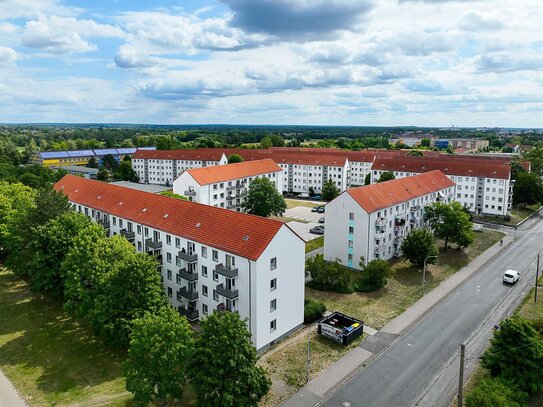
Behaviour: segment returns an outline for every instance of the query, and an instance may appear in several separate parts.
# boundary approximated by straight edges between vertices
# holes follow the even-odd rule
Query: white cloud
[[[0,46],[0,64],[5,63],[14,63],[17,58],[17,53],[14,49],[7,47]]]
[[[0,20],[5,19],[32,18],[45,15],[68,16],[74,16],[81,13],[82,9],[75,7],[69,7],[56,0],[0,0]]]
[[[476,31],[499,30],[505,28],[506,26],[502,20],[492,15],[480,13],[476,11],[468,11],[460,20],[458,25],[460,29],[468,31]]]

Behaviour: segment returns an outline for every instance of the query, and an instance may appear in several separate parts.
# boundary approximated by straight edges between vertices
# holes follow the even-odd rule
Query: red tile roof
[[[396,179],[375,184],[349,189],[343,193],[348,193],[366,212],[371,213],[406,201],[439,191],[453,186],[456,184],[440,171],[431,171],[422,174]]]
[[[270,158],[267,159],[243,162],[239,163],[213,166],[200,168],[190,169],[185,172],[190,174],[198,184],[205,185],[233,180],[243,178],[261,175],[276,172],[280,172],[283,170]]]
[[[435,170],[439,170],[448,175],[482,177],[502,179],[510,179],[510,167],[507,162],[483,158],[469,158],[462,156],[451,156],[443,155],[438,158],[410,156],[387,158],[376,158],[372,166],[371,170],[392,171],[396,171],[414,173],[422,173]]]
[[[149,151],[145,150],[138,150],[133,157],[135,159],[152,159],[175,160],[209,161],[220,161],[223,154],[222,149],[179,149],[177,150],[153,150]]]
[[[109,214],[123,218],[133,222],[147,226],[237,255],[253,260],[257,260],[283,225],[288,226],[282,222],[242,213],[131,189],[70,175],[66,175],[55,184],[55,190],[64,192],[72,202],[87,206]]]

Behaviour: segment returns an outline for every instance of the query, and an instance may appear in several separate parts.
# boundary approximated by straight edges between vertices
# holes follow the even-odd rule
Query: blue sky
[[[77,0],[0,0],[0,122],[97,122],[188,124],[200,123],[463,126],[543,127],[543,31],[540,26],[543,16],[541,0],[233,0],[185,1],[99,0],[92,2]]]

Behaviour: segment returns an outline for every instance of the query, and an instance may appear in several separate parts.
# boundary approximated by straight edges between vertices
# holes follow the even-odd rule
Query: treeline
[[[127,389],[134,394],[135,401],[141,405],[180,399],[189,382],[201,406],[256,406],[269,389],[271,384],[264,370],[256,366],[256,352],[251,342],[251,335],[237,313],[215,312],[202,322],[200,333],[195,334],[184,316],[172,307],[164,294],[158,263],[154,257],[136,251],[133,245],[121,235],[108,237],[102,227],[83,214],[75,212],[64,194],[48,187],[37,190],[19,183],[0,182],[0,247],[6,264],[14,273],[27,281],[31,290],[60,299],[67,311],[88,321],[93,331],[111,345],[128,349],[128,357],[124,365]]]

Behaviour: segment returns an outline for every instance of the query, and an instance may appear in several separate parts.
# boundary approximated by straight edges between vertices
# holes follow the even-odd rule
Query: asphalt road
[[[535,259],[538,252],[543,252],[543,222],[538,222],[530,231],[519,231],[519,238],[461,285],[412,328],[394,342],[370,363],[337,389],[319,405],[339,407],[357,407],[448,406],[458,390],[459,344],[466,343],[467,370],[466,378],[476,365],[478,357],[486,347],[494,325],[513,311],[515,307],[529,291],[535,282]],[[503,272],[507,269],[514,269],[521,272],[521,279],[514,287],[502,284]]]

